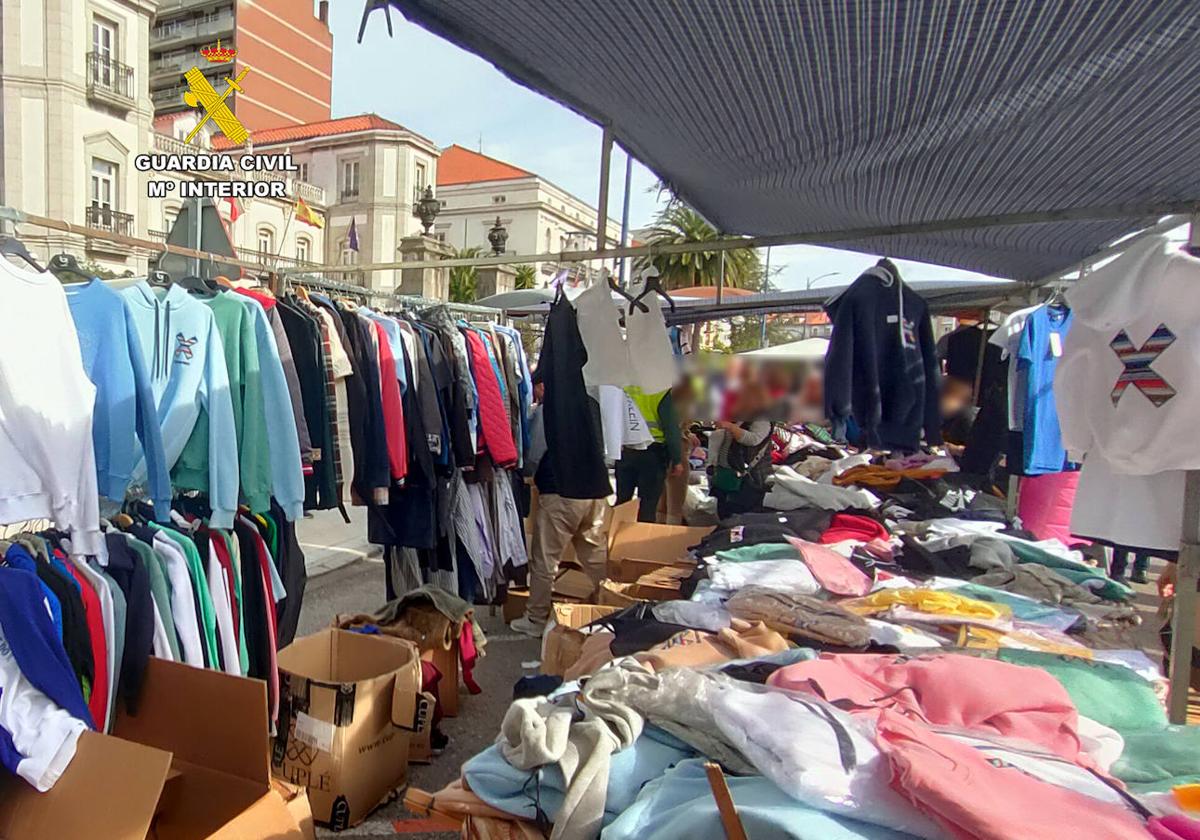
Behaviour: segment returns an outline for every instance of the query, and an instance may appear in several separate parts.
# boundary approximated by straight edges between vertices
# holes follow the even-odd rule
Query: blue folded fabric
[[[546,766],[537,771],[519,770],[509,765],[495,745],[467,761],[463,767],[463,776],[471,790],[488,804],[513,815],[536,821],[539,810],[552,822],[562,807],[565,791],[563,774],[557,764]],[[648,725],[631,748],[612,754],[603,822],[608,824],[632,804],[645,784],[661,775],[674,764],[696,755],[695,751],[663,731]]]
[[[725,835],[701,759],[688,759],[681,762],[644,786],[635,801],[602,831],[600,840],[725,840]],[[789,797],[770,781],[761,776],[741,777],[727,776],[727,782],[740,819],[749,838],[793,838],[801,840],[909,840],[913,835],[812,809]]]

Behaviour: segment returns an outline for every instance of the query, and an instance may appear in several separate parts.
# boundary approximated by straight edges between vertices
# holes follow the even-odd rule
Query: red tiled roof
[[[509,180],[530,177],[532,173],[509,164],[457,145],[452,145],[442,151],[437,168],[437,185],[441,186],[490,181]]]
[[[170,135],[172,131],[173,124],[178,117],[182,116],[181,112],[156,116],[152,123],[154,132]]]
[[[250,136],[251,142],[256,146],[293,142],[312,138],[344,134],[370,130],[406,130],[403,126],[372,113],[341,118],[253,131]],[[223,135],[213,136],[212,144],[214,149],[228,149],[236,146]]]

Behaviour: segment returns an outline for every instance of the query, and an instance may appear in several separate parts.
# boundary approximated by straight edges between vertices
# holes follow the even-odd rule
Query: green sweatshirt
[[[222,341],[231,390],[237,440],[229,442],[238,448],[241,496],[253,511],[269,511],[272,487],[269,443],[260,364],[252,314],[232,293],[223,292],[210,299],[199,299],[212,310]],[[172,471],[173,484],[178,488],[208,492],[208,416],[202,411],[190,437]]]
[[[126,534],[127,543],[139,556],[148,573],[150,588],[154,605],[165,628],[171,653],[175,661],[182,661],[180,649],[171,606],[169,584],[165,573],[162,568],[160,559],[150,546],[132,536]]]

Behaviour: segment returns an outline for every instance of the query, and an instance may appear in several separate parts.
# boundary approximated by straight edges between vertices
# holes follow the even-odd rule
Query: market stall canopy
[[[739,353],[740,356],[767,361],[792,362],[810,362],[824,359],[830,340],[823,338],[815,337]]]
[[[1200,69],[1200,5],[1192,0],[999,0],[989,3],[925,3],[908,0],[862,0],[840,3],[771,0],[568,3],[547,4],[539,0],[390,0],[407,18],[490,61],[518,82],[546,94],[599,124],[721,230],[731,234],[786,235],[1069,209],[1104,221],[1070,220],[839,240],[838,247],[950,265],[1014,279],[1041,278],[1090,255],[1129,230],[1144,225],[1167,204],[1200,199],[1200,100],[1192,94]]]

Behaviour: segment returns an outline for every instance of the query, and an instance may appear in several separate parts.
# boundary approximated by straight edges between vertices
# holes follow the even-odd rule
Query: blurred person
[[[678,477],[686,475],[686,455],[682,450],[682,429],[676,406],[678,387],[648,394],[636,386],[628,386],[625,391],[642,415],[653,442],[643,449],[624,447],[615,468],[616,486],[616,504],[627,502],[636,494],[639,500],[638,521],[656,522],[659,503],[668,474]]]
[[[770,450],[773,424],[771,417],[772,405],[767,387],[761,381],[747,378],[741,384],[729,406],[730,419],[720,420],[709,440],[709,462],[711,469],[710,493],[717,500],[718,515],[722,518],[738,513],[751,511],[761,507],[771,469]]]

